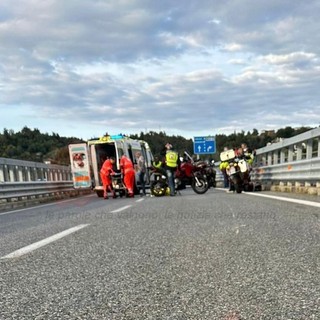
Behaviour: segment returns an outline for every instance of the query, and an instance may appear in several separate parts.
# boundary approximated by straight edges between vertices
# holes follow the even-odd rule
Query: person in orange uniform
[[[123,173],[124,177],[124,183],[128,191],[128,196],[130,197],[134,197],[134,191],[135,175],[134,166],[132,162],[127,156],[123,155],[120,160],[120,164],[121,172]]]
[[[112,188],[112,182],[110,177],[111,176],[109,175],[114,173],[113,167],[115,163],[115,158],[113,157],[108,158],[110,159],[105,160],[100,170],[100,175],[103,186],[104,192],[104,196],[103,194],[104,199],[108,199],[108,191],[112,192],[113,198],[117,198],[116,197],[114,190]]]

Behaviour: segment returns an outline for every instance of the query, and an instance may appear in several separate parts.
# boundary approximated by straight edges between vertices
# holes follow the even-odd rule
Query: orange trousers
[[[132,196],[134,195],[134,191],[135,175],[135,171],[132,169],[128,169],[130,170],[125,170],[124,175],[124,183],[127,189],[130,196]]]
[[[112,189],[112,185],[111,178],[105,174],[100,173],[101,180],[103,185],[104,192],[104,196],[107,196],[108,191],[112,192],[113,193],[115,192]]]

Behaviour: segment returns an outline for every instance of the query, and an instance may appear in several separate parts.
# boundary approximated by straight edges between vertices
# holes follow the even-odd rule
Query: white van
[[[74,188],[93,188],[99,197],[103,197],[103,188],[99,172],[105,160],[109,157],[113,156],[116,160],[116,166],[119,171],[120,169],[119,161],[122,155],[124,154],[130,158],[135,165],[136,163],[135,154],[138,150],[145,159],[147,171],[145,175],[147,189],[150,185],[150,176],[148,168],[152,167],[153,155],[147,142],[140,140],[135,140],[120,134],[120,135],[111,135],[104,136],[98,139],[88,140],[87,143],[73,144],[69,144],[69,151]],[[138,192],[137,177],[136,178],[136,193]]]

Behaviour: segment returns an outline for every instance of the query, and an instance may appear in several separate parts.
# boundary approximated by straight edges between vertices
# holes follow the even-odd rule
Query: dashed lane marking
[[[111,211],[111,213],[115,213],[120,212],[127,209],[131,207],[133,205],[129,205],[122,207],[115,210]]]

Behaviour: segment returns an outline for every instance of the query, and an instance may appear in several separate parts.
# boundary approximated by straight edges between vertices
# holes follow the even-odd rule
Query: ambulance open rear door
[[[92,185],[90,171],[90,164],[87,143],[81,143],[79,144],[71,144],[67,147],[69,147],[69,153],[71,166],[71,170],[73,179],[73,184],[75,189],[84,188],[91,188]]]

